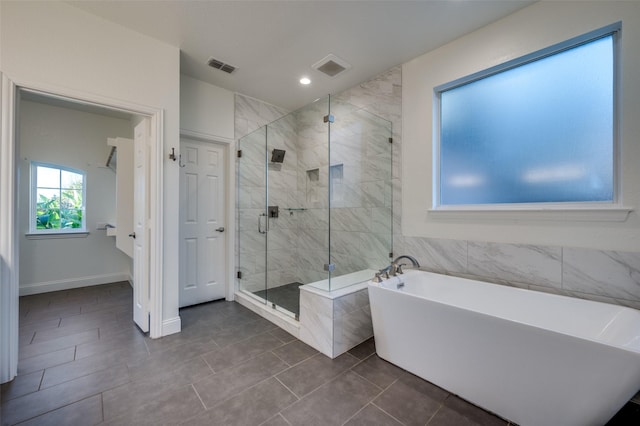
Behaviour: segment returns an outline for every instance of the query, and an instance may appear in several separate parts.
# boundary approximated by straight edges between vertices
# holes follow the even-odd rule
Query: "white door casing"
[[[222,145],[182,138],[180,151],[181,155],[180,167],[180,307],[191,305],[224,298],[226,286],[226,243],[225,196],[226,182],[226,148]]]
[[[149,251],[149,233],[147,227],[148,220],[147,216],[148,212],[147,175],[149,160],[148,137],[148,120],[143,120],[134,128],[134,171],[133,175],[134,181],[134,228],[129,236],[134,239],[133,258],[133,313],[134,321],[143,332],[149,332],[149,275],[147,258]]]
[[[17,375],[18,355],[18,324],[19,320],[18,307],[18,263],[17,212],[17,189],[15,129],[16,103],[17,90],[15,84],[0,71],[0,207],[0,273],[0,384],[13,379]]]

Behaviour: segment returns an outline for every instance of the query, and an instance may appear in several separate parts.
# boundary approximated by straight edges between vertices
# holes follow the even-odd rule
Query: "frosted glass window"
[[[565,202],[612,202],[614,198],[614,35],[610,33],[597,39],[535,59],[488,76],[481,76],[470,82],[440,91],[440,205]]]

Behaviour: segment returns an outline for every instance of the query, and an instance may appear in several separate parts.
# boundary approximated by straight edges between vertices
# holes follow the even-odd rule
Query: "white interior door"
[[[148,138],[149,134],[148,121],[145,119],[134,128],[134,173],[133,177],[134,183],[134,230],[129,236],[134,239],[133,260],[133,302],[134,306],[133,313],[134,321],[143,332],[149,331],[149,275],[147,258],[149,253],[149,233],[147,228],[148,196],[146,189],[149,160]]]
[[[219,144],[181,139],[180,197],[181,201],[180,218],[180,307],[201,303],[225,297],[226,234],[225,205],[225,148]]]

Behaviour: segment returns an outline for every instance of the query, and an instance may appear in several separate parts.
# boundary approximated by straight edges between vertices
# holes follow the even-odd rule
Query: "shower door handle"
[[[261,213],[258,218],[258,232],[261,234],[266,234],[268,231],[268,219],[266,213]],[[266,223],[265,230],[262,230],[262,225],[261,227],[262,221],[262,217],[265,217],[266,221]]]

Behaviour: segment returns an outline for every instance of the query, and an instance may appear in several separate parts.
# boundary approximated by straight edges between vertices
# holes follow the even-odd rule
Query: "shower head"
[[[285,154],[287,152],[284,150],[278,149],[274,149],[272,152],[271,162],[276,163],[283,163]]]

